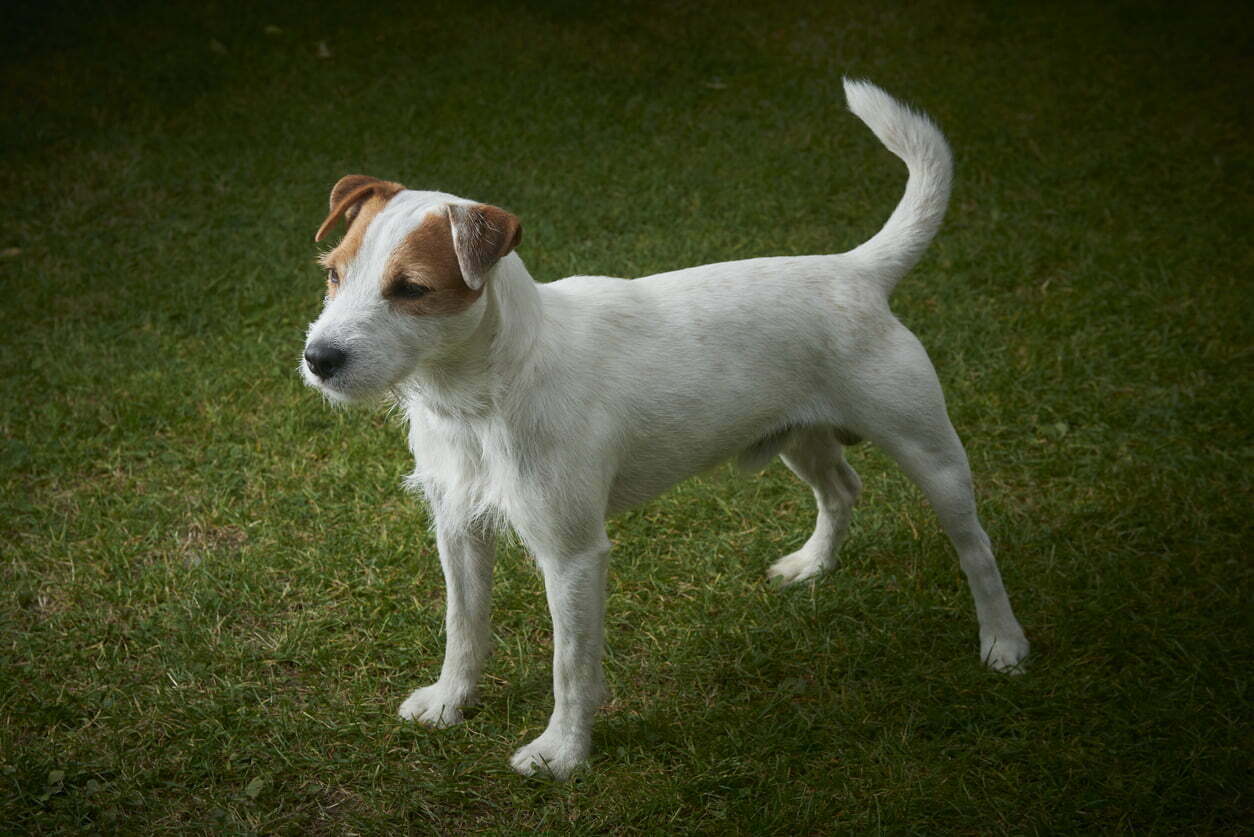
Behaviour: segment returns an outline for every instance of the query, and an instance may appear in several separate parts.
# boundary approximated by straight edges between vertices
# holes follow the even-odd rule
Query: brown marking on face
[[[375,216],[381,212],[391,198],[404,189],[403,185],[362,175],[349,175],[340,179],[332,190],[330,197],[330,212],[315,236],[316,241],[321,240],[329,229],[342,217],[347,218],[348,228],[336,248],[318,258],[318,263],[328,270],[328,297],[334,297],[339,285],[331,279],[335,275],[342,281],[350,264],[359,250],[367,228]]]
[[[463,312],[481,296],[483,289],[472,290],[464,281],[455,250],[449,218],[445,211],[431,213],[395,248],[380,279],[382,295],[399,311],[413,315],[449,315]]]

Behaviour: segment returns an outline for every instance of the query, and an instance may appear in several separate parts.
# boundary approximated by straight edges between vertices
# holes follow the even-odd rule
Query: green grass
[[[0,830],[15,833],[682,833],[1238,833],[1250,828],[1251,525],[1251,168],[1248,21],[1226,4],[990,4],[929,0],[911,4],[683,4],[445,4],[390,11],[281,3],[228,6],[47,3],[10,14],[3,33],[0,210]],[[765,566],[806,538],[812,513],[808,491],[777,465],[748,480],[719,469],[614,522],[607,669],[614,696],[598,722],[592,769],[566,786],[515,777],[505,761],[548,717],[550,635],[538,573],[516,547],[498,565],[496,644],[477,716],[441,733],[397,722],[393,711],[409,690],[434,678],[441,654],[442,581],[423,510],[398,487],[408,465],[400,420],[376,410],[330,411],[293,371],[322,292],[311,239],[336,178],[357,171],[502,204],[524,219],[523,257],[541,281],[577,272],[631,275],[751,255],[841,251],[881,225],[903,188],[904,170],[842,106],[840,74],[866,76],[933,113],[955,146],[958,179],[949,217],[932,250],[894,296],[894,308],[931,349],[973,462],[982,510],[1035,655],[1027,677],[995,677],[978,666],[974,615],[954,555],[917,491],[874,449],[852,455],[867,487],[839,571],[815,586],[780,594],[764,585]]]

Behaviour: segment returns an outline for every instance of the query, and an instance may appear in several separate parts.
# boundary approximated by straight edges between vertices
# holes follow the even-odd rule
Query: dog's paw
[[[1029,642],[1020,631],[1017,636],[1013,634],[984,637],[981,641],[981,658],[989,668],[998,672],[1017,675],[1025,673],[1025,662],[1029,652]]]
[[[590,741],[580,736],[555,734],[547,731],[515,752],[510,763],[514,770],[526,776],[545,776],[561,781],[568,779],[575,770],[586,763],[590,749]]]
[[[814,551],[803,548],[778,560],[767,570],[768,580],[781,586],[788,586],[819,577],[834,568],[837,564],[834,559],[818,554]]]
[[[397,712],[403,720],[413,720],[434,728],[443,728],[460,723],[463,719],[462,707],[466,701],[459,698],[449,690],[438,683],[415,690],[402,704]]]

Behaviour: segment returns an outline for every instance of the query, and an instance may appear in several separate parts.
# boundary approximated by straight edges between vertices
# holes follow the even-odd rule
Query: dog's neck
[[[496,265],[486,282],[482,302],[486,307],[478,327],[464,342],[419,367],[398,387],[397,398],[407,409],[424,408],[445,416],[468,419],[500,412],[511,388],[523,385],[531,354],[542,326],[541,298],[536,284],[518,254],[510,253]]]

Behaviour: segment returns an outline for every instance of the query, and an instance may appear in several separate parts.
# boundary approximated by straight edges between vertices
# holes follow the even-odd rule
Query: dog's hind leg
[[[836,566],[836,554],[847,533],[854,506],[861,490],[861,480],[844,459],[842,445],[834,428],[815,427],[794,430],[781,453],[782,460],[801,479],[811,487],[817,504],[817,519],[814,532],[799,550],[776,561],[768,570],[768,577],[783,584],[791,584],[814,578]]]
[[[967,457],[958,438],[946,419],[946,433],[923,439],[894,439],[881,445],[922,490],[937,513],[943,528],[957,551],[974,600],[980,628],[980,654],[984,662],[994,670],[1016,672],[1029,650],[1028,642],[1011,608],[990,543],[977,515]]]
[[[912,336],[898,342],[896,356],[878,358],[876,385],[868,388],[868,398],[859,404],[863,411],[860,429],[898,463],[908,476],[919,486],[938,515],[943,528],[955,548],[972,594],[979,622],[981,659],[997,671],[1018,672],[1030,646],[1009,602],[988,537],[978,518],[967,454],[948,417],[941,388],[926,353]]]

